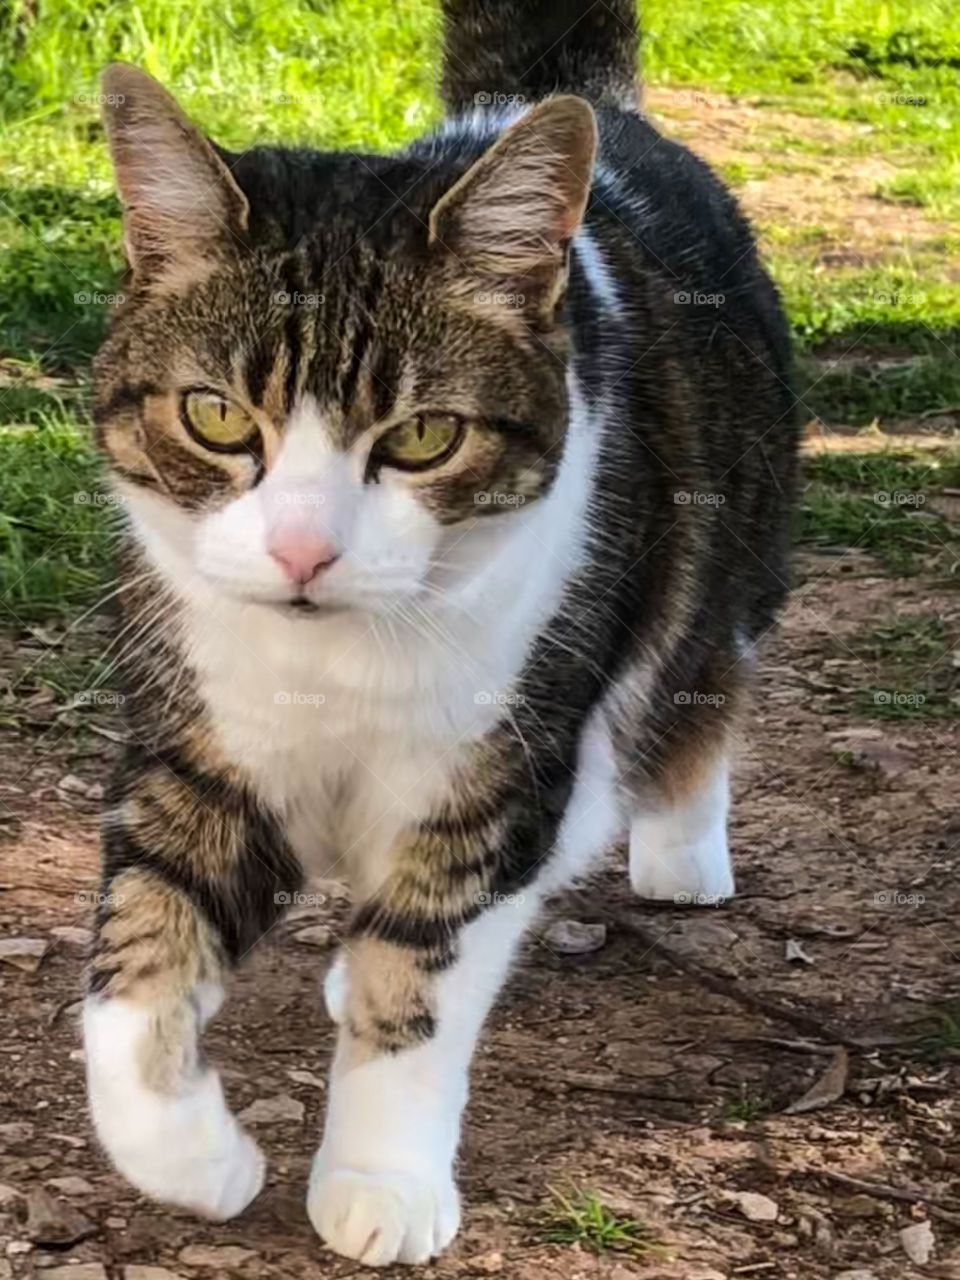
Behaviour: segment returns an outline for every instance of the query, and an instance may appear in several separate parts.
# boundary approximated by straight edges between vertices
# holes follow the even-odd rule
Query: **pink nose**
[[[321,538],[291,534],[278,536],[268,546],[269,553],[280,566],[292,583],[302,586],[313,580],[320,570],[333,563],[338,557],[338,553],[332,543]]]

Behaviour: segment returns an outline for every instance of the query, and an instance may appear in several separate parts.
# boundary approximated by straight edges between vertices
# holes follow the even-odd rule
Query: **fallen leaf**
[[[301,929],[293,935],[294,941],[310,946],[325,949],[334,945],[336,940],[330,926],[319,924]]]
[[[795,1102],[786,1108],[785,1114],[800,1114],[825,1107],[840,1099],[846,1090],[849,1072],[849,1055],[845,1047],[839,1046],[822,1076]]]
[[[737,1205],[741,1212],[749,1221],[760,1222],[772,1222],[777,1220],[779,1213],[778,1205],[771,1199],[763,1194],[748,1191],[746,1192],[725,1192],[725,1198]]]
[[[20,937],[0,940],[0,961],[8,963],[26,972],[36,972],[48,948],[47,940]]]
[[[785,959],[789,962],[801,962],[807,965],[812,965],[816,962],[808,955],[800,941],[793,938],[789,938],[786,943],[785,950]]]
[[[238,1266],[258,1256],[255,1251],[238,1246],[226,1245],[222,1246],[190,1245],[181,1250],[178,1257],[181,1262],[187,1265],[220,1269]]]
[[[304,1103],[287,1095],[278,1095],[271,1098],[264,1098],[256,1100],[241,1112],[238,1118],[245,1124],[263,1124],[290,1121],[302,1122],[305,1112]]]
[[[543,941],[551,950],[562,955],[586,954],[598,950],[604,946],[606,941],[606,925],[602,923],[586,923],[571,919],[559,919],[550,924],[543,933]]]
[[[55,1199],[39,1188],[28,1193],[27,1208],[26,1236],[35,1243],[50,1246],[63,1247],[76,1243],[96,1233],[96,1225],[71,1205]]]
[[[913,1263],[919,1266],[925,1265],[928,1261],[934,1248],[935,1240],[930,1221],[926,1220],[911,1225],[902,1229],[899,1233],[899,1238],[904,1251]]]

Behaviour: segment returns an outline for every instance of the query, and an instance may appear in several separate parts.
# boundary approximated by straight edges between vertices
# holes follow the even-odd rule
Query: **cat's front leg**
[[[333,1250],[367,1264],[423,1263],[449,1245],[459,1225],[459,1203],[453,1170],[472,1054],[479,1030],[508,967],[515,945],[535,912],[535,893],[518,893],[496,904],[491,894],[478,891],[482,913],[464,928],[424,923],[419,932],[411,919],[401,943],[384,938],[402,923],[384,915],[368,917],[374,935],[364,933],[362,919],[344,951],[337,984],[341,1026],[332,1075],[324,1138],[313,1165],[307,1207],[316,1230]]]
[[[139,761],[127,766],[128,790],[105,822],[103,887],[98,933],[83,1018],[89,1102],[98,1137],[119,1172],[145,1194],[219,1221],[237,1215],[256,1196],[264,1181],[265,1163],[262,1154],[228,1109],[218,1075],[204,1059],[200,1041],[204,1026],[222,1003],[224,971],[268,929],[300,876],[280,834],[250,800],[220,779],[191,776],[189,781],[155,762],[143,770]]]

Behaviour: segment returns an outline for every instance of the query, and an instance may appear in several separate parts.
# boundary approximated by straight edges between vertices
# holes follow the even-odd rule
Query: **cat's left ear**
[[[135,272],[149,278],[166,269],[195,263],[246,230],[249,211],[248,202],[213,146],[187,118],[169,93],[147,74],[130,65],[118,63],[108,67],[102,76],[103,118],[114,164],[118,193],[124,208],[124,235],[128,261]]]
[[[521,301],[529,317],[550,324],[566,284],[569,244],[580,226],[588,201],[597,142],[596,124],[592,108],[583,98],[560,94],[541,103],[501,135],[497,142],[443,195],[432,210],[429,225],[431,243],[447,253],[460,291],[466,295],[472,287],[480,299],[500,293]]]

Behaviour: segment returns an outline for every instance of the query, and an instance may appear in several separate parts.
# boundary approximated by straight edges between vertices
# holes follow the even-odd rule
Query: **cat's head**
[[[95,413],[100,441],[136,532],[150,559],[173,580],[187,575],[213,592],[268,606],[378,609],[424,589],[453,544],[485,537],[481,530],[518,517],[549,489],[562,454],[568,417],[562,308],[569,246],[584,214],[595,147],[593,112],[580,98],[556,97],[529,111],[474,161],[369,157],[265,149],[233,157],[201,136],[162,87],[134,68],[117,65],[105,75],[106,123],[124,215],[125,246],[133,277],[95,366]]]

